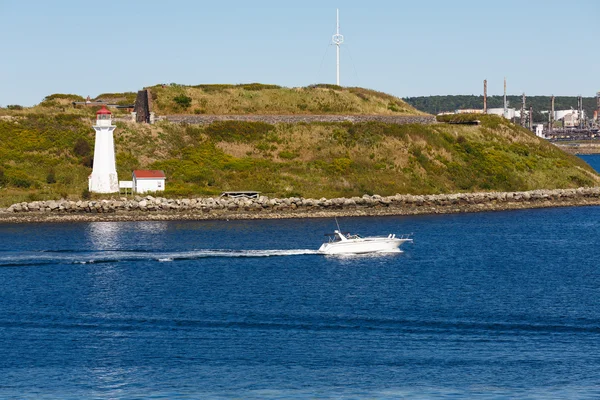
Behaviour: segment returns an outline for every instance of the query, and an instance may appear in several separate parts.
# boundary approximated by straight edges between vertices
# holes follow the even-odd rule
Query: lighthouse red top
[[[97,112],[97,115],[111,115],[111,112],[103,105],[101,109]]]

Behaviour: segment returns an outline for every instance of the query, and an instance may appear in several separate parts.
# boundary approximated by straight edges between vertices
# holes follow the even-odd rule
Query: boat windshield
[[[346,234],[346,238],[349,239],[361,239],[362,237],[360,235],[356,234],[348,234],[350,233]]]

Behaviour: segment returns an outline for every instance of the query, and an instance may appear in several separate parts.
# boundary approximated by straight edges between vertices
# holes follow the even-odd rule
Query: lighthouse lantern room
[[[96,123],[93,127],[96,133],[93,166],[92,173],[89,178],[89,191],[97,193],[114,193],[119,191],[118,181],[116,169],[113,132],[116,127],[112,124],[111,113],[104,105],[97,113],[97,119]]]

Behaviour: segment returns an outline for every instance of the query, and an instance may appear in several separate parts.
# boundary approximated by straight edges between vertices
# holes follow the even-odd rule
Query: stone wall
[[[390,116],[368,115],[170,115],[165,118],[171,122],[177,123],[200,124],[209,124],[218,121],[231,121],[262,122],[271,124],[284,123],[339,122],[350,122],[354,123],[375,121],[378,122],[394,124],[432,124],[437,123],[435,116]]]
[[[11,221],[10,216],[32,216],[31,221],[42,220],[39,216],[60,216],[64,220],[69,220],[68,216],[88,216],[93,218],[74,218],[70,220],[101,220],[97,217],[113,215],[122,216],[121,220],[134,220],[157,219],[150,215],[162,215],[164,219],[202,219],[257,218],[321,217],[337,215],[351,216],[356,215],[397,215],[447,213],[579,205],[600,205],[600,187],[574,189],[539,190],[520,192],[492,192],[428,195],[404,195],[398,194],[393,196],[365,195],[361,197],[325,199],[293,198],[270,198],[263,196],[256,199],[219,197],[215,198],[172,199],[150,196],[107,200],[79,201],[36,201],[13,204],[7,209],[0,209],[0,221]]]
[[[136,122],[141,123],[150,123],[150,109],[151,111],[150,105],[151,97],[149,91],[145,89],[138,91],[134,107],[134,111],[136,116]]]

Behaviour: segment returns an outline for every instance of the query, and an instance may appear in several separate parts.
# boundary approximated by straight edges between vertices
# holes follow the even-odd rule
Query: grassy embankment
[[[300,88],[285,88],[274,85],[252,84],[243,84],[239,85],[200,85],[194,86],[172,85],[158,85],[151,88],[154,111],[158,114],[263,114],[353,114],[386,115],[425,115],[398,98],[381,92],[360,88],[344,88],[333,85],[316,85]]]
[[[378,123],[349,123],[271,124],[240,122],[219,122],[205,127],[174,124],[163,122],[153,125],[118,123],[115,138],[119,179],[130,179],[132,170],[137,168],[164,169],[168,178],[166,196],[218,195],[222,190],[258,190],[269,196],[326,197],[405,193],[420,194],[480,191],[508,191],[562,188],[597,185],[600,179],[587,164],[499,117],[478,115],[480,126],[442,124],[434,125],[394,125]],[[92,110],[75,110],[36,106],[33,110],[10,111],[0,109],[0,207],[19,201],[58,198],[80,199],[86,187],[93,154]]]

